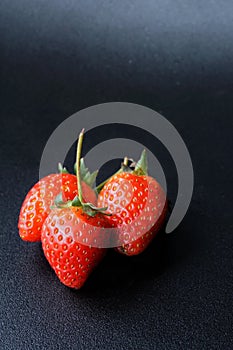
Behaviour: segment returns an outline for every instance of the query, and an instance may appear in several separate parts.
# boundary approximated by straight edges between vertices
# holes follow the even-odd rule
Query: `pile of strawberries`
[[[66,169],[59,166],[60,174],[52,174],[45,177],[35,184],[28,193],[21,208],[18,225],[20,237],[26,241],[41,241],[45,256],[61,282],[67,286],[78,289],[82,287],[90,274],[103,258],[108,248],[114,247],[117,252],[130,256],[136,255],[144,251],[164,223],[167,211],[167,201],[165,193],[157,181],[147,174],[147,163],[145,151],[143,151],[140,160],[136,163],[131,161],[130,167],[127,157],[118,172],[95,188],[93,186],[97,175],[97,171],[91,174],[85,165],[81,152],[84,130],[81,131],[78,142],[75,169],[77,175],[69,174]]]

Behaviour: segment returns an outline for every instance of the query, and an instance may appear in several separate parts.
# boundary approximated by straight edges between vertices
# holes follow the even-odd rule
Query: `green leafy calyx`
[[[133,174],[138,175],[148,175],[148,162],[147,157],[146,150],[144,149],[141,154],[140,158],[136,164],[135,165],[133,172]]]
[[[96,181],[96,178],[98,174],[98,170],[95,171],[91,173],[87,167],[86,166],[84,160],[84,158],[81,158],[80,161],[80,174],[81,180],[85,182],[85,183],[91,187],[93,187]],[[74,168],[75,174],[77,174],[77,163],[75,163]]]
[[[69,173],[65,167],[62,167],[64,166],[60,163],[58,163],[58,170],[60,174],[69,174]]]

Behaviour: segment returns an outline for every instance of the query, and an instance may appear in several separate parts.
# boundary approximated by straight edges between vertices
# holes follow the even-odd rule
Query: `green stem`
[[[81,204],[83,203],[82,190],[81,182],[80,171],[80,165],[81,153],[83,140],[84,134],[84,129],[82,129],[81,133],[80,133],[77,146],[76,157],[76,167],[77,171],[76,172],[78,188],[78,196]]]

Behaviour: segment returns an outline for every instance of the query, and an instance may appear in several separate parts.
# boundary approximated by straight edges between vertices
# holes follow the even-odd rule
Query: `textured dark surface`
[[[233,288],[232,255],[232,182],[233,174],[232,159],[233,71],[232,58],[233,6],[231,1],[125,1],[121,3],[117,1],[0,1],[1,115],[1,186],[0,279],[1,283],[0,312],[0,350],[33,349],[232,349],[232,292]],[[40,244],[27,244],[19,239],[17,231],[17,218],[21,203],[27,191],[37,179],[40,156],[47,139],[56,126],[74,112],[91,105],[111,101],[127,101],[145,105],[162,113],[178,130],[189,148],[195,172],[195,186],[192,204],[182,224],[169,236],[161,234],[143,255],[129,259],[111,252],[81,291],[75,292],[60,284],[43,256]],[[176,175],[165,152],[158,147],[159,159],[169,171],[168,180],[171,196],[176,190]],[[85,147],[91,147],[87,140]],[[93,132],[92,143],[96,139]]]

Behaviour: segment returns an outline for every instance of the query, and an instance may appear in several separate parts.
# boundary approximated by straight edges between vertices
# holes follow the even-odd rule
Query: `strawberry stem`
[[[83,128],[79,135],[77,147],[76,156],[76,167],[77,171],[76,176],[77,176],[78,192],[78,197],[81,204],[83,203],[82,190],[81,182],[80,169],[80,164],[81,154],[82,146],[84,135],[84,130]]]
[[[100,213],[104,215],[111,215],[110,213],[106,213],[107,207],[103,207],[101,208],[97,207],[91,203],[87,202],[83,202],[83,198],[81,180],[81,169],[88,177],[92,177],[92,181],[96,179],[95,178],[97,174],[95,171],[95,173],[91,175],[84,165],[84,161],[82,159],[82,164],[81,163],[81,156],[82,146],[84,135],[84,130],[83,128],[79,135],[77,146],[76,155],[76,175],[77,179],[78,195],[72,200],[65,202],[63,202],[62,193],[61,193],[56,197],[55,202],[55,207],[61,208],[76,207],[81,207],[84,212],[88,215],[90,216],[94,216],[98,213]]]
[[[127,167],[128,165],[128,161],[129,161],[128,157],[124,157],[123,166]]]

